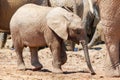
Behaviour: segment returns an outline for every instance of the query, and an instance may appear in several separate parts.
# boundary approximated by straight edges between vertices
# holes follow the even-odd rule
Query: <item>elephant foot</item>
[[[42,66],[43,65],[32,68],[33,71],[37,71],[42,69],[44,67]]]
[[[31,69],[34,71],[41,70],[41,68],[43,68],[42,64],[38,63],[33,63],[32,65],[35,67]]]
[[[27,70],[26,69],[25,65],[24,64],[20,64],[19,66],[18,64],[18,70],[23,71]]]
[[[106,68],[105,71],[105,76],[112,77],[120,77],[120,65],[115,68],[115,69],[111,67],[112,68]]]
[[[62,74],[63,72],[61,69],[57,68],[53,68],[52,71],[53,73]]]

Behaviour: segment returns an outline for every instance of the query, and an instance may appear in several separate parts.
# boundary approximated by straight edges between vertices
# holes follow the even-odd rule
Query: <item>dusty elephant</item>
[[[10,31],[9,27],[9,23],[12,16],[17,9],[21,6],[28,3],[33,3],[41,5],[48,5],[47,2],[48,4],[47,0],[0,0],[0,32],[7,32],[8,33]],[[6,33],[0,33],[1,37],[0,35],[0,38],[2,37],[2,39],[0,39],[0,42],[1,43],[0,48],[3,48],[5,44],[7,36],[6,38],[7,33],[6,35]]]
[[[58,7],[62,7],[69,11],[76,13],[78,16],[82,18],[83,25],[84,25],[86,29],[88,42],[91,40],[95,30],[97,24],[99,20],[99,15],[98,12],[99,14],[98,10],[99,12],[96,2],[98,0],[91,0],[93,1],[93,5],[92,5],[94,9],[94,15],[93,12],[91,10],[90,6],[89,8],[90,1],[88,0],[59,0],[61,1],[55,0],[49,0],[48,2],[49,6],[55,7],[60,6]],[[71,42],[67,41],[69,42],[68,45],[70,44],[74,44],[70,46],[72,47],[68,46],[69,48],[67,49],[72,50],[73,50],[75,44]]]
[[[12,37],[14,44],[15,50],[17,54],[18,60],[18,65],[19,69],[25,69],[25,66],[22,55],[22,51],[24,47],[24,46],[28,46],[30,48],[31,54],[31,64],[37,68],[42,68],[42,66],[38,60],[38,56],[37,49],[39,46],[45,46],[47,45],[50,49],[53,55],[53,68],[54,66],[53,72],[58,73],[62,73],[61,66],[62,65],[66,62],[67,58],[66,55],[64,41],[62,40],[71,40],[77,43],[77,44],[82,43],[84,49],[85,55],[89,69],[90,69],[92,74],[94,74],[95,73],[91,65],[88,53],[88,49],[86,41],[86,35],[85,30],[81,25],[81,19],[76,15],[72,13],[67,11],[64,9],[59,7],[55,8],[48,7],[44,7],[33,4],[28,4],[26,5],[25,5],[19,9],[17,11],[13,16],[10,23],[10,28]],[[24,13],[28,12],[29,11],[28,15]],[[31,35],[30,37],[27,35]],[[23,16],[18,16],[21,15]],[[24,17],[24,21],[23,19]]]
[[[105,62],[105,75],[108,76],[119,76],[120,78],[120,33],[119,35],[120,31],[120,4],[119,6],[120,2],[119,0],[98,0],[99,7],[100,11],[100,15],[101,19],[98,25],[100,24],[104,30],[103,31],[105,38],[105,42],[107,49],[108,53],[107,51],[107,56]]]

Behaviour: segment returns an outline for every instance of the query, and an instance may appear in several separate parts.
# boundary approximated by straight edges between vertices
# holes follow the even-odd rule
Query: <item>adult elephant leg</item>
[[[38,53],[38,48],[34,47],[30,47],[31,57],[31,63],[34,67],[33,70],[39,70],[43,67],[41,63],[39,62]]]
[[[115,35],[110,34],[109,36],[108,34],[106,38],[105,36],[105,40],[108,51],[109,52],[106,52],[110,54],[107,54],[105,61],[105,68],[104,66],[105,70],[105,75],[108,76],[120,76],[120,49],[119,51],[120,47],[120,43],[118,39],[117,39]]]
[[[1,49],[4,48],[5,44],[7,40],[7,33],[2,33],[1,31],[0,36],[0,47]]]

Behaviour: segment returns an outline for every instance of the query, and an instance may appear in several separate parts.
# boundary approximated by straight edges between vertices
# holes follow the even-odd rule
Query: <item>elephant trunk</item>
[[[85,56],[85,57],[87,64],[88,67],[91,72],[92,75],[95,75],[95,73],[93,69],[91,64],[89,55],[88,48],[87,44],[85,40],[82,40],[81,43],[82,44]]]

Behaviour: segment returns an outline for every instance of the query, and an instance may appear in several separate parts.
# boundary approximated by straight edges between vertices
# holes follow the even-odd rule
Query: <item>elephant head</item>
[[[81,43],[82,43],[82,44],[84,51],[86,59],[88,66],[91,71],[92,75],[93,74],[95,73],[91,65],[89,57],[87,44],[86,37],[86,32],[84,27],[82,27],[82,23],[80,17],[73,13],[69,12],[64,9],[60,8],[57,8],[49,12],[46,18],[47,18],[47,23],[50,28],[51,29],[61,38],[64,40],[71,40],[78,44]]]

